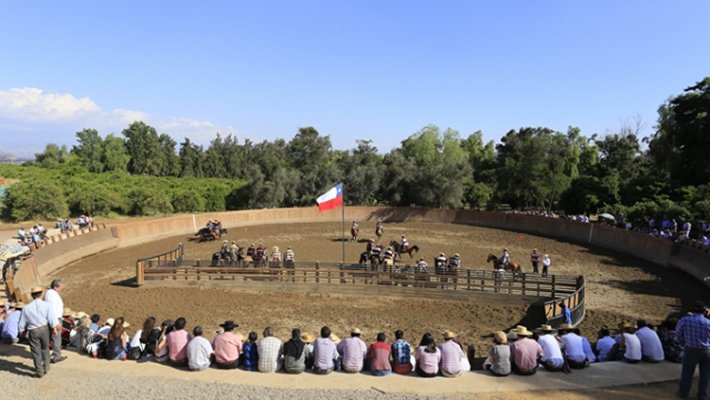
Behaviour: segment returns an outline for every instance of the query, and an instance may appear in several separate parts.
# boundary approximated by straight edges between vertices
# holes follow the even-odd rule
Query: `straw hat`
[[[456,337],[457,335],[453,332],[448,330],[443,332],[443,337],[446,339],[452,339]]]
[[[224,333],[224,329],[221,327],[217,329],[213,332],[217,335],[221,335],[220,334]]]
[[[331,341],[337,344],[338,343],[341,341],[340,337],[333,333],[332,332],[329,338]]]
[[[81,311],[77,311],[79,312],[75,312],[72,316],[73,319],[80,319],[84,317],[88,317],[88,316],[85,312]]]
[[[515,333],[519,336],[529,337],[533,335],[533,333],[528,330],[527,327],[522,326],[518,326],[515,330]]]
[[[116,321],[112,318],[107,318],[105,324],[106,325],[108,325],[113,326],[115,322]]]
[[[30,291],[31,294],[40,293],[44,291],[44,288],[43,288],[39,286],[34,286],[36,287],[32,287]]]
[[[560,325],[559,330],[562,331],[569,331],[573,329],[574,329],[572,325],[565,323],[564,323]]]
[[[445,256],[445,253],[444,252],[440,252],[439,255],[440,256]]]
[[[497,343],[502,344],[506,344],[508,341],[506,334],[502,331],[498,331],[494,333],[494,339]]]
[[[454,256],[455,257],[460,257],[459,253],[455,253]]]
[[[541,332],[550,333],[550,332],[554,332],[555,330],[552,326],[547,324],[543,324],[537,329]]]
[[[635,325],[629,322],[625,321],[618,326],[622,329],[635,329],[636,327]]]
[[[361,334],[361,330],[358,328],[353,328],[350,333],[352,334],[350,335],[359,335]]]
[[[310,333],[303,333],[301,336],[301,340],[305,343],[310,343],[314,342],[316,338],[315,335],[314,335]]]
[[[71,316],[75,313],[70,309],[72,308],[65,307],[62,315],[64,317]]]

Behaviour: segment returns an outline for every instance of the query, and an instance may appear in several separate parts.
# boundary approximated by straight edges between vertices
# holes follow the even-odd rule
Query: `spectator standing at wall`
[[[548,254],[545,254],[542,259],[543,267],[543,271],[542,275],[545,277],[548,276],[549,268],[551,264],[551,260]]]
[[[67,358],[61,354],[61,343],[62,345],[61,330],[62,317],[64,310],[64,304],[60,294],[64,287],[64,285],[61,279],[55,279],[50,283],[50,288],[45,295],[44,300],[50,303],[53,311],[53,315],[57,316],[57,322],[60,326],[60,329],[56,330],[51,339],[53,354],[51,361],[53,363],[61,362]]]
[[[533,269],[533,273],[538,274],[539,272],[539,266],[540,254],[539,254],[537,249],[533,249],[531,256],[531,262]]]
[[[28,331],[28,337],[30,348],[35,370],[35,377],[40,378],[44,376],[48,371],[51,360],[49,350],[50,331],[54,335],[61,326],[58,322],[59,318],[54,315],[53,308],[48,302],[42,300],[43,289],[40,287],[35,287],[31,289],[31,294],[33,301],[24,308],[20,316],[19,329],[22,331]]]
[[[696,302],[692,309],[692,314],[681,319],[676,327],[676,333],[679,343],[684,346],[684,352],[682,362],[682,369],[678,395],[682,398],[687,398],[689,394],[696,365],[699,365],[700,373],[697,398],[700,400],[707,400],[708,396],[707,389],[710,382],[710,320],[707,315],[708,311],[707,306],[701,302]]]

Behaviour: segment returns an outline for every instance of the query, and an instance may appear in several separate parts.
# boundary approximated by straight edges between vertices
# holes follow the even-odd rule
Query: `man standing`
[[[360,329],[354,327],[351,331],[351,337],[343,340],[337,345],[337,349],[342,357],[342,367],[345,372],[354,373],[360,372],[363,368],[365,358],[367,354],[367,347],[364,341],[360,340],[361,333]]]
[[[35,287],[31,289],[31,294],[33,301],[24,308],[20,316],[19,327],[20,331],[28,331],[28,337],[35,370],[35,377],[41,378],[49,371],[50,359],[49,347],[50,331],[54,334],[62,327],[58,323],[58,317],[54,315],[52,306],[47,302],[41,299],[43,291],[42,287]]]
[[[278,371],[281,366],[281,356],[283,353],[282,341],[274,336],[273,328],[267,326],[263,333],[263,338],[257,343],[257,349],[259,357],[258,362],[258,370],[261,372],[267,372],[269,373]]]
[[[708,396],[707,389],[710,382],[710,320],[707,315],[707,306],[701,302],[696,302],[692,309],[693,314],[682,318],[676,327],[676,337],[681,345],[685,347],[682,362],[682,369],[678,395],[682,398],[687,398],[689,394],[696,365],[699,365],[700,373],[697,398],[700,400],[707,400]]]
[[[540,255],[537,250],[538,249],[533,249],[531,256],[531,261],[533,269],[533,273],[538,274],[539,272],[539,263]]]
[[[545,254],[543,257],[542,261],[543,265],[543,272],[542,274],[545,278],[548,274],[548,271],[551,264],[551,260],[548,254]]]
[[[565,303],[562,302],[558,305],[561,307],[564,318],[564,323],[570,325],[572,325],[572,317],[570,309],[567,307]]]
[[[46,301],[51,305],[53,311],[53,315],[57,316],[57,321],[54,325],[60,324],[60,329],[54,332],[51,338],[53,353],[51,363],[57,363],[66,359],[66,356],[62,356],[61,351],[61,329],[62,317],[64,309],[64,304],[60,294],[64,287],[64,285],[61,279],[55,279],[50,283],[50,288],[46,293],[44,299]]]

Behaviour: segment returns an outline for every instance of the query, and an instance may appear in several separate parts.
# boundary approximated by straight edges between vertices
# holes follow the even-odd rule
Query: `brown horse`
[[[359,234],[359,227],[357,226],[351,226],[351,240],[353,241],[357,241],[357,238]]]
[[[400,243],[395,240],[391,240],[389,244],[395,252],[397,256],[401,257],[403,253],[409,254],[410,258],[412,258],[412,253],[416,254],[419,250],[419,247],[416,245],[411,245],[406,249],[402,249]]]
[[[503,265],[503,269],[507,272],[511,272],[515,275],[522,273],[522,270],[519,264],[513,262],[509,262]],[[493,262],[494,268],[497,268],[501,263],[497,256],[489,252],[486,262]]]

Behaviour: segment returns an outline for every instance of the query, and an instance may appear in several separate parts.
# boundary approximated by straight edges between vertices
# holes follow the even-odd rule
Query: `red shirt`
[[[389,345],[383,342],[375,342],[370,345],[368,352],[368,356],[371,362],[370,366],[371,370],[375,370],[379,371],[386,370],[391,370],[390,359],[390,354],[391,350]]]

